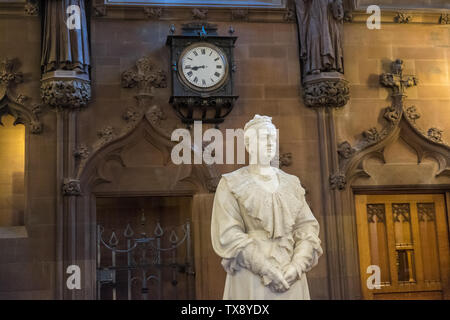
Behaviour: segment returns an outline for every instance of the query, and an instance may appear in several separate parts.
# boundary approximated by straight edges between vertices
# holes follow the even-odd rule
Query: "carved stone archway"
[[[442,140],[442,132],[434,127],[425,131],[419,128],[415,121],[421,117],[415,106],[407,106],[404,102],[406,97],[405,92],[407,88],[417,85],[418,81],[416,77],[403,75],[403,63],[400,59],[392,63],[392,72],[380,75],[380,84],[392,90],[392,105],[383,110],[385,125],[381,130],[374,127],[362,132],[362,138],[353,146],[346,141],[339,144],[337,150],[338,164],[338,171],[329,177],[329,186],[333,195],[334,221],[336,227],[333,231],[337,240],[335,247],[339,254],[334,263],[339,266],[340,276],[334,276],[339,285],[341,299],[361,299],[360,277],[354,197],[355,193],[391,192],[395,193],[424,192],[445,192],[450,196],[450,146]],[[378,159],[383,167],[387,166],[385,152],[388,147],[400,140],[416,153],[418,166],[428,158],[436,164],[436,168],[425,181],[430,182],[414,182],[420,179],[410,178],[417,175],[417,167],[411,166],[401,172],[396,171],[396,176],[385,177],[390,174],[388,170],[379,170],[378,176],[372,176],[368,169],[367,162],[372,159]],[[381,185],[378,181],[389,181]]]

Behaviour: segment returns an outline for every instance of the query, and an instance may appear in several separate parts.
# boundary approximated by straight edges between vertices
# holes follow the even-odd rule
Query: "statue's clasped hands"
[[[273,266],[273,267],[269,268],[269,271],[267,275],[268,281],[265,281],[265,285],[269,287],[272,291],[281,293],[286,291],[299,279],[298,275],[297,270],[293,264],[289,264],[281,270]]]

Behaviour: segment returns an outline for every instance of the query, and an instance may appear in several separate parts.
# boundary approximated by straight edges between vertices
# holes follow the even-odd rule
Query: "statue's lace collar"
[[[223,175],[231,191],[238,201],[241,206],[245,209],[247,214],[259,221],[270,238],[278,238],[290,234],[295,223],[295,219],[302,209],[304,198],[304,189],[301,187],[299,179],[295,176],[287,174],[279,169],[275,168],[279,181],[279,186],[275,191],[269,192],[256,181],[253,176],[248,167],[244,167],[233,172]]]

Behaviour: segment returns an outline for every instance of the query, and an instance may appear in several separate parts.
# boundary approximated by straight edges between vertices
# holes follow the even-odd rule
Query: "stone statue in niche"
[[[305,192],[298,178],[270,165],[271,160],[275,157],[277,140],[277,131],[270,117],[257,115],[244,127],[244,136],[246,148],[249,153],[250,165],[223,175],[218,185],[214,200],[211,227],[212,244],[215,251],[222,259],[222,264],[227,274],[223,299],[310,299],[306,273],[316,265],[322,253],[321,242],[319,238],[319,225],[305,199]]]
[[[85,0],[49,0],[44,3],[45,9],[44,28],[43,33],[41,63],[42,74],[58,70],[68,70],[88,74],[90,64],[89,45],[87,23],[85,11]],[[74,27],[69,29],[67,25],[68,20],[73,22],[77,21],[79,24],[73,24]]]
[[[300,55],[302,67],[302,73],[304,78],[310,75],[318,75],[324,72],[333,72],[344,73],[343,60],[343,52],[341,39],[344,10],[342,0],[295,0],[298,20],[300,41]]]

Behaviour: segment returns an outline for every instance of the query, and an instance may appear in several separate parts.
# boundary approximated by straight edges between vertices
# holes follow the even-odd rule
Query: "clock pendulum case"
[[[172,86],[172,94],[170,102],[179,118],[188,126],[196,121],[207,123],[220,124],[231,111],[238,96],[234,95],[233,78],[235,70],[233,51],[237,37],[233,36],[219,36],[215,25],[203,23],[190,23],[183,26],[182,35],[168,35],[167,44],[170,48],[171,54]]]

